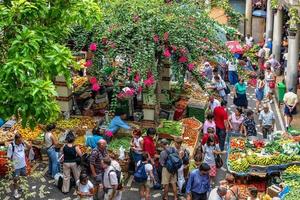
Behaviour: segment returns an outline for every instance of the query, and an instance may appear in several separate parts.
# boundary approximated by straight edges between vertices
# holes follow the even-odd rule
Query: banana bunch
[[[78,126],[81,122],[82,121],[78,118],[71,118],[67,120],[61,120],[57,121],[56,125],[57,125],[58,128],[65,129],[70,129],[78,127]]]
[[[236,172],[244,172],[248,171],[248,170],[250,166],[247,160],[248,159],[243,158],[245,159],[238,159],[234,161],[230,162],[231,171],[232,170]]]
[[[299,174],[300,176],[300,166],[298,166],[294,165],[289,167],[284,171],[287,173],[295,174]]]

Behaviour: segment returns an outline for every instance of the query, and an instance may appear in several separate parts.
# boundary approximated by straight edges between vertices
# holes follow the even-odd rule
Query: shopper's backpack
[[[121,175],[122,177],[122,172],[114,168],[115,169],[113,169],[108,172],[109,180],[110,182],[110,174],[111,172],[115,172],[117,176],[118,184],[118,190],[121,190],[123,188],[122,184]]]
[[[171,174],[175,174],[182,165],[183,163],[178,154],[176,150],[177,149],[172,148],[168,149],[170,150],[166,149],[167,155],[168,153],[167,159],[165,165],[165,166],[167,169]]]
[[[184,149],[184,155],[182,159],[182,161],[184,165],[188,165],[189,163],[190,158],[190,154],[188,150],[186,149]]]
[[[147,181],[148,176],[147,175],[145,167],[145,165],[146,164],[142,163],[137,167],[137,169],[134,174],[134,178],[135,182],[141,183]]]

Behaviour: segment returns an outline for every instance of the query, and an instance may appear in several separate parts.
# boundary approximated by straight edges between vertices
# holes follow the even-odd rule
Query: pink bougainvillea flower
[[[87,68],[92,66],[93,63],[92,60],[87,60],[85,64],[84,63],[84,67],[88,67]]]
[[[126,90],[125,94],[128,96],[133,96],[135,92],[135,90],[131,88],[130,88]]]
[[[177,49],[178,48],[174,45],[171,45],[172,50],[175,52]]]
[[[153,76],[152,72],[150,71],[148,71],[147,74],[147,78],[149,78]]]
[[[171,52],[170,54],[169,48],[166,48],[164,51],[163,55],[167,58],[171,57]]]
[[[167,33],[166,31],[163,36],[164,40],[164,41],[168,41],[169,35],[168,31]]]
[[[96,83],[97,83],[97,78],[95,77],[91,77],[89,81],[92,85]]]
[[[97,49],[97,44],[95,43],[91,43],[89,47],[90,51],[96,51]]]
[[[98,91],[100,90],[100,85],[98,83],[94,83],[92,86],[92,90],[97,92]]]
[[[188,65],[188,69],[189,71],[193,71],[195,67],[196,66],[192,63],[189,63]]]
[[[158,35],[154,35],[153,38],[154,42],[157,43],[159,42],[159,36]]]
[[[137,83],[140,81],[140,77],[139,73],[136,73],[134,77],[134,82]]]
[[[112,137],[113,136],[113,132],[108,130],[106,132],[105,130],[105,135],[109,137]]]
[[[144,80],[144,83],[146,87],[149,87],[153,85],[155,81],[154,77],[152,76],[151,75],[148,79]]]
[[[121,93],[117,94],[117,98],[120,99],[126,98],[125,97],[125,96],[124,92],[119,92]]]
[[[141,93],[143,89],[142,90],[142,86],[139,86],[137,89],[137,93],[140,94]]]
[[[178,61],[180,62],[178,63],[186,63],[188,60],[185,56],[181,56]]]

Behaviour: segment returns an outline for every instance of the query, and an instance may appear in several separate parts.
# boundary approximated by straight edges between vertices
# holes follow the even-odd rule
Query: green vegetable
[[[112,139],[112,140],[108,145],[108,149],[112,151],[118,151],[121,146],[123,146],[123,147],[126,151],[129,150],[130,147],[131,137],[127,136],[126,137],[120,138],[116,138]]]
[[[176,136],[181,136],[182,132],[182,123],[177,121],[165,120],[163,120],[161,121],[162,127],[161,127],[156,130],[160,133],[164,133]]]

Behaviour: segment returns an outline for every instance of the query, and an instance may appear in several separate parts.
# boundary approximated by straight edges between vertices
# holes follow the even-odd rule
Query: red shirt
[[[219,106],[215,108],[214,113],[214,119],[216,124],[216,128],[223,129],[225,129],[225,122],[223,121],[228,120],[228,114],[225,109],[224,107],[220,106]]]
[[[204,134],[202,139],[201,144],[204,145],[206,144],[209,137],[209,134],[207,133],[205,134]],[[214,136],[215,144],[219,144],[219,140],[217,135],[215,133]]]
[[[149,153],[149,154],[151,157],[152,158],[154,157],[156,153],[156,149],[155,144],[153,138],[149,136],[145,136],[144,138],[144,142],[143,151],[147,153]]]

